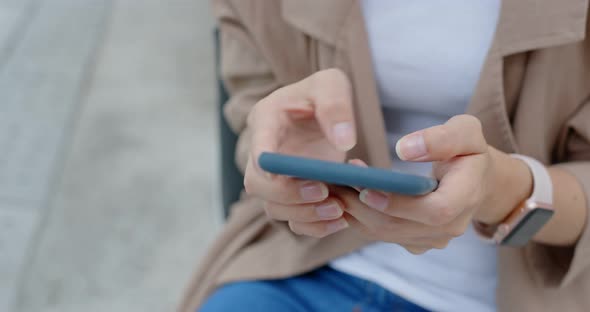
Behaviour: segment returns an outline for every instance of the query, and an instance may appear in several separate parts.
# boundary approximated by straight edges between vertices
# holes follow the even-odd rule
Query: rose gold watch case
[[[480,223],[475,223],[475,229],[484,239],[496,244],[514,246],[521,246],[526,244],[550,219],[554,212],[552,205],[546,203],[538,202],[528,199],[521,203],[518,208],[514,209],[502,223],[496,226],[491,226]]]

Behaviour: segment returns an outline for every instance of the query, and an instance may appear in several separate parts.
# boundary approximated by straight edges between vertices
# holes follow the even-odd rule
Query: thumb
[[[487,150],[487,144],[483,135],[481,123],[477,118],[469,115],[458,115],[450,119],[443,125],[436,126],[414,132],[403,137],[396,144],[396,152],[400,159],[408,161],[416,161],[420,162],[435,161],[445,161],[455,157],[468,155],[485,153]]]

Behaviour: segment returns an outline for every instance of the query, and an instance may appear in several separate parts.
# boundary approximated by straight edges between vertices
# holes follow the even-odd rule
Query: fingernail
[[[420,132],[418,132],[406,136],[399,140],[396,144],[396,152],[399,158],[403,160],[414,160],[423,157],[427,155],[427,151],[423,136]]]
[[[320,218],[325,219],[331,219],[336,218],[341,216],[343,212],[342,210],[336,202],[330,202],[317,206],[316,207],[316,213]]]
[[[362,190],[358,198],[369,207],[383,212],[389,204],[389,200],[387,196],[378,192],[367,190]]]
[[[332,129],[334,140],[338,148],[344,151],[348,151],[355,145],[354,136],[354,130],[351,122],[342,122],[334,125]]]
[[[300,189],[300,194],[302,199],[309,202],[320,201],[324,199],[328,196],[328,190],[323,184],[315,182],[305,182]]]
[[[333,221],[330,222],[326,224],[326,229],[329,235],[330,234],[337,232],[346,228],[349,226],[348,222],[343,218]]]
[[[348,163],[356,166],[365,167],[365,168],[369,166],[366,163],[359,159],[351,159],[347,161],[349,162]]]

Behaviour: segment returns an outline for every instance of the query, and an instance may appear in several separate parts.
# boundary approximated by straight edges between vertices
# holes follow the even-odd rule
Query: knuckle
[[[294,218],[303,222],[314,222],[321,221],[321,218],[317,215],[316,211],[315,206],[310,205],[306,207],[297,207],[301,209],[297,209],[293,210],[294,216]]]
[[[337,68],[330,68],[323,70],[319,71],[310,76],[310,80],[312,88],[317,89],[321,88],[327,84],[334,84],[342,86],[349,90],[350,86],[349,80],[346,74],[341,69]]]
[[[391,232],[397,229],[401,229],[401,219],[394,217],[385,217],[385,220],[379,224],[375,227],[377,233],[382,234],[391,234]]]
[[[435,151],[429,151],[434,153],[440,155],[444,158],[448,157],[449,158],[454,156],[456,147],[455,140],[452,133],[448,128],[444,126],[439,126],[441,127],[437,127],[436,132],[431,139],[427,142],[427,146],[432,145],[436,146]]]
[[[480,120],[474,116],[464,114],[466,115],[461,115],[465,120],[469,127],[471,129],[475,131],[481,131],[482,129],[482,124]]]
[[[299,227],[298,223],[290,221],[288,223],[290,230],[294,233],[298,235],[304,235],[304,234]]]
[[[324,226],[318,226],[316,227],[310,228],[307,235],[316,238],[323,238],[327,236],[329,234],[327,228]]]
[[[437,140],[440,140],[440,142],[452,142],[452,134],[447,127],[441,126],[442,127],[438,127],[438,133]]]
[[[327,231],[324,227],[320,226],[315,226],[312,224],[304,224],[297,222],[289,221],[289,227],[293,233],[299,235],[303,235],[316,238],[322,238],[328,235]]]
[[[286,85],[277,89],[272,92],[267,96],[260,100],[255,106],[261,107],[268,106],[273,106],[273,104],[277,102],[276,101],[275,99],[280,98],[286,96],[288,96],[293,93],[293,89],[296,84],[295,83],[287,85]]]
[[[445,232],[447,234],[454,238],[462,236],[465,233],[466,229],[465,227],[461,226],[451,226],[446,229]]]
[[[341,69],[337,68],[329,68],[324,70],[318,71],[315,75],[314,73],[315,78],[328,79],[347,79],[346,75]]]
[[[259,186],[265,194],[269,193],[270,189],[277,190],[281,193],[275,193],[271,196],[278,202],[282,204],[294,204],[299,202],[299,196],[296,189],[295,189],[293,180],[289,178],[281,176],[273,175],[267,185]]]
[[[265,99],[261,100],[254,105],[251,110],[248,114],[247,116],[246,123],[249,125],[255,125],[256,123],[257,114],[260,109],[261,106],[264,106],[265,100],[263,100]]]
[[[461,124],[462,128],[471,133],[475,134],[477,138],[477,142],[481,142],[481,146],[478,146],[483,152],[487,146],[485,138],[483,134],[483,126],[481,121],[476,117],[472,115],[462,114],[464,115],[460,115],[453,117],[455,121]]]
[[[409,247],[404,247],[406,250],[412,254],[416,255],[420,255],[425,253],[428,249],[427,248],[417,247],[411,247],[407,246]]]
[[[445,127],[440,127],[439,130],[437,140],[438,142],[442,143],[446,142],[446,144],[440,144],[440,151],[439,151],[441,155],[448,155],[445,157],[451,157],[455,155],[457,146],[457,145],[453,143],[457,141],[453,139],[453,138],[450,130]]]
[[[473,116],[469,115],[465,115],[468,119],[468,129],[473,132],[476,136],[477,147],[478,151],[482,153],[486,151],[488,147],[487,144],[483,131],[483,126],[480,120],[477,118]]]
[[[463,236],[467,231],[471,225],[472,223],[472,219],[469,217],[460,217],[461,220],[457,220],[458,225],[459,224],[457,228],[457,232],[451,233],[450,232],[451,236],[454,236],[451,234],[459,234],[458,236],[451,237],[453,238],[461,236]]]
[[[395,222],[396,221],[390,220],[394,218],[387,218],[387,219],[372,226],[371,225],[371,230],[373,234],[373,236],[382,237],[388,236],[392,236],[391,233],[393,229],[396,229]]]
[[[441,226],[449,223],[453,221],[456,217],[457,213],[456,208],[451,205],[446,201],[445,201],[433,208],[434,212],[431,217],[430,220],[431,225]]]
[[[460,123],[469,127],[469,129],[477,129],[477,127],[481,127],[481,123],[479,119],[472,115],[466,114],[462,114],[451,117],[448,122],[455,123]]]
[[[268,108],[273,106],[274,98],[277,94],[281,94],[286,92],[288,87],[283,87],[272,92],[271,94],[255,103],[250,111],[247,116],[246,123],[251,126],[257,124],[257,119],[265,114],[265,112],[268,112]]]
[[[445,249],[448,245],[450,241],[449,239],[442,239],[437,241],[436,241],[432,244],[432,248],[437,249]]]
[[[289,180],[282,176],[273,176],[272,181],[271,181],[273,185],[279,189],[284,190],[286,190],[291,186],[289,182],[291,182]]]

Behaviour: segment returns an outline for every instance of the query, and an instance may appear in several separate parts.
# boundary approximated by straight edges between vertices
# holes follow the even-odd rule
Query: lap
[[[365,312],[398,309],[402,311],[425,311],[420,308],[388,292],[376,284],[336,271],[330,268],[322,268],[310,273],[290,278],[278,280],[248,281],[231,283],[221,287],[212,294],[200,308],[199,312],[242,311],[281,311],[292,312],[315,311],[352,311],[359,310]]]
[[[232,283],[224,286],[220,288],[212,294],[198,312],[247,311],[305,311],[294,298],[285,294],[284,290],[271,283],[264,281],[248,281]]]

